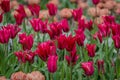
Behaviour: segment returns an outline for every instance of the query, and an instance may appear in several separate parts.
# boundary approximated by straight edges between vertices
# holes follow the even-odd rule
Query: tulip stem
[[[50,73],[50,80],[53,80],[53,75],[54,74]]]
[[[72,64],[70,62],[70,80],[72,80]]]

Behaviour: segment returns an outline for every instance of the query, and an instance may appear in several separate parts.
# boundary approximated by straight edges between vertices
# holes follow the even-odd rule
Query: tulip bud
[[[98,60],[97,63],[99,74],[100,72],[104,73],[104,60]]]
[[[93,4],[96,5],[101,1],[99,0],[92,0]]]
[[[88,52],[88,56],[93,57],[95,56],[95,52],[96,46],[95,44],[88,44],[87,43],[86,48]]]

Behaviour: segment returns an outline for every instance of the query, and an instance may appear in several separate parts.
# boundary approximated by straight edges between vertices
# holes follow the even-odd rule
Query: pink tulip
[[[10,11],[10,0],[2,0],[1,3],[1,5],[0,5],[2,9],[5,13]]]
[[[88,44],[87,43],[86,48],[88,52],[88,56],[93,57],[95,56],[95,52],[96,46],[95,44]]]
[[[72,14],[73,17],[75,21],[79,21],[77,20],[81,19],[82,15],[83,12],[81,8],[77,9],[73,9]]]
[[[92,0],[93,4],[96,5],[101,1],[99,0]]]
[[[57,12],[57,6],[56,5],[52,3],[48,3],[47,6],[49,13],[50,16],[55,16]]]
[[[116,48],[120,48],[120,35],[116,35],[112,36],[112,38],[114,42],[114,44]]]

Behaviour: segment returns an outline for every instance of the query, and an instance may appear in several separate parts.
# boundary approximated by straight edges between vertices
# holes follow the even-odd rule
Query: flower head
[[[52,3],[48,3],[47,6],[50,16],[55,16],[57,12],[57,6],[56,5]]]

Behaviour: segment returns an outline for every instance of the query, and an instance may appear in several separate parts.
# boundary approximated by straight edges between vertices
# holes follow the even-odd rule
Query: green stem
[[[54,74],[50,73],[50,80],[53,80],[53,75]]]
[[[23,28],[25,32],[27,31],[25,21],[24,19],[23,24]]]
[[[70,62],[70,80],[72,80],[72,64]]]

